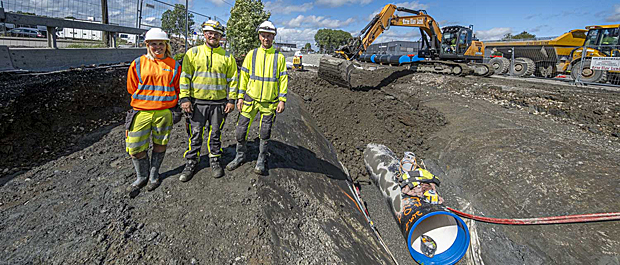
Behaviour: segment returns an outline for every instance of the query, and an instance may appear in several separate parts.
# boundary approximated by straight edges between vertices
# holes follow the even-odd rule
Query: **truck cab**
[[[605,25],[587,26],[586,28],[588,31],[584,44],[586,51],[584,56],[582,47],[577,48],[571,52],[571,77],[576,80],[578,76],[582,82],[599,82],[604,83],[608,81],[615,84],[620,84],[620,71],[612,70],[607,71],[591,69],[591,62],[593,57],[620,57],[620,24],[614,24],[610,25]]]
[[[588,31],[585,42],[585,46],[596,49],[608,57],[620,57],[620,54],[618,54],[620,33],[620,24],[618,25],[592,26],[585,27]]]

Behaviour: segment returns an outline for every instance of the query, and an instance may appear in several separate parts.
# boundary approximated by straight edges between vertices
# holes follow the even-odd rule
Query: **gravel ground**
[[[102,124],[83,123],[84,130],[76,140],[51,144],[50,153],[58,156],[31,156],[30,163],[22,171],[6,172],[0,179],[0,238],[1,264],[262,264],[390,264],[390,259],[384,252],[352,200],[347,177],[337,159],[333,147],[322,135],[296,95],[291,93],[286,112],[279,116],[270,141],[272,152],[268,160],[269,176],[259,176],[251,173],[257,156],[258,142],[256,125],[251,129],[249,162],[220,179],[212,179],[207,157],[202,158],[197,175],[186,184],[177,180],[185,162],[182,156],[188,143],[184,125],[180,123],[174,126],[166,157],[161,169],[163,184],[153,192],[141,192],[131,199],[124,190],[135,178],[133,166],[124,149],[124,130],[121,124],[123,110],[111,115],[105,111],[83,113],[88,117],[102,120]],[[72,93],[85,93],[91,88],[64,86],[40,86],[39,89],[50,91],[39,99],[50,104],[79,105],[81,98],[59,99],[51,92],[68,90]],[[234,112],[229,117],[223,130],[224,163],[233,160],[235,145],[233,130],[238,113]],[[25,97],[19,91],[29,91],[32,87],[15,82],[15,104],[8,105],[6,113],[17,117]],[[49,131],[47,127],[40,127],[41,132],[34,140],[52,142],[73,132]],[[26,134],[31,126],[25,118],[22,126],[10,127],[2,137]],[[125,100],[129,98],[123,85],[105,87],[109,92]],[[124,69],[118,69],[116,74],[109,74],[109,79],[124,79]],[[40,120],[56,118],[56,112],[41,112]],[[76,78],[85,74],[77,71],[63,74],[67,78]],[[89,105],[114,106],[113,102],[92,101]],[[69,122],[77,114],[67,113],[63,118]],[[21,142],[5,140],[19,150]],[[109,80],[101,79],[103,83],[91,82],[96,89]],[[62,77],[46,76],[40,83]],[[125,102],[117,106],[129,107]]]
[[[339,158],[349,169],[354,179],[363,184],[368,182],[359,150],[363,143],[374,142],[384,144],[399,154],[407,149],[424,158],[431,170],[442,178],[442,192],[449,206],[479,215],[503,218],[519,218],[617,211],[620,205],[616,199],[620,194],[619,165],[620,93],[612,90],[584,88],[563,85],[494,78],[462,77],[406,73],[397,67],[358,74],[360,85],[352,91],[330,85],[307,72],[293,74],[293,78],[304,79],[307,83],[295,82],[319,126],[337,149]],[[480,264],[480,260],[488,264],[579,264],[584,263],[619,264],[619,222],[520,227],[469,222],[476,243],[461,264]],[[362,194],[389,247],[402,264],[411,263],[402,237],[377,189],[372,185],[363,185]],[[335,120],[333,113],[341,113]]]
[[[369,142],[385,144],[398,154],[414,150],[442,180],[441,190],[448,206],[485,216],[515,218],[616,211],[620,208],[620,181],[617,174],[620,170],[620,94],[614,91],[494,78],[460,77],[410,73],[404,68],[396,67],[360,72],[354,91],[336,87],[318,78],[314,70],[290,72],[291,99],[284,114],[279,116],[273,136],[269,176],[257,176],[250,173],[257,154],[256,128],[250,133],[251,162],[219,179],[211,179],[207,158],[201,161],[199,174],[187,184],[176,180],[184,164],[182,156],[187,142],[182,123],[176,125],[162,170],[163,184],[157,190],[129,198],[123,189],[135,178],[130,160],[124,151],[121,120],[129,98],[124,88],[125,69],[85,70],[38,77],[0,76],[6,87],[2,94],[2,112],[0,142],[8,160],[3,161],[0,180],[0,264],[154,263],[159,264],[391,264],[350,197],[343,164],[358,185],[384,240],[401,264],[411,264],[403,238],[385,204],[363,168],[362,151]],[[468,222],[475,243],[462,264],[596,264],[620,264],[620,222],[519,227]],[[223,140],[225,162],[233,159],[235,144],[232,133],[237,113],[233,112],[225,125]]]

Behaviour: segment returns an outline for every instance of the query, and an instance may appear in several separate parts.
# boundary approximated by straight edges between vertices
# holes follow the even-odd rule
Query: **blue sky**
[[[263,1],[267,10],[272,12],[271,20],[279,27],[277,41],[302,45],[309,41],[314,46],[313,37],[317,30],[323,28],[340,29],[353,33],[358,33],[382,7],[389,3],[413,9],[425,9],[441,26],[452,25],[473,25],[477,37],[481,39],[497,39],[508,33],[517,34],[525,30],[540,37],[556,36],[572,29],[583,28],[588,25],[620,23],[620,2],[616,0],[580,1],[569,0],[561,1],[530,0],[512,1],[502,1],[470,0],[464,1],[448,0],[399,2],[359,0],[306,0],[302,1],[282,0]],[[214,15],[223,20],[227,20],[234,0],[191,0],[190,8],[206,15]],[[394,40],[418,40],[420,30],[413,28],[402,28],[392,27],[375,42]]]

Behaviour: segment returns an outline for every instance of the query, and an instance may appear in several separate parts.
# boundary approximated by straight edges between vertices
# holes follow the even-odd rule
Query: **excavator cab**
[[[452,32],[444,32],[441,49],[443,54],[447,54],[456,55],[457,53],[457,45],[458,33]]]
[[[442,28],[442,33],[443,33],[439,58],[443,60],[447,60],[467,62],[473,61],[476,62],[482,62],[484,49],[481,42],[474,38],[473,33],[473,27],[471,24],[469,27],[457,26],[450,26]]]
[[[414,71],[461,75],[473,74],[481,76],[491,76],[494,72],[491,65],[483,63],[484,47],[483,43],[475,39],[473,35],[473,26],[465,27],[459,26],[445,27],[444,31],[450,36],[443,35],[438,23],[424,10],[414,10],[403,7],[398,7],[392,4],[387,4],[361,31],[358,37],[351,38],[347,44],[337,50],[335,57],[325,56],[321,58],[318,72],[318,76],[333,84],[351,88],[350,79],[350,74],[354,67],[351,61],[357,59],[368,47],[375,40],[386,30],[392,26],[403,27],[415,27],[420,29],[421,37],[421,44],[417,54],[417,58],[425,58],[421,61],[410,62],[409,68]],[[395,14],[396,11],[403,13],[408,13],[408,15]]]

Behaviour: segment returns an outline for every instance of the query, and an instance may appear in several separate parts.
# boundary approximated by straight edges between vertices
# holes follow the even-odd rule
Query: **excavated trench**
[[[377,189],[370,182],[363,165],[363,150],[369,142],[384,144],[399,154],[413,150],[442,181],[441,192],[451,207],[486,216],[514,218],[615,211],[620,208],[619,158],[620,100],[619,92],[500,79],[413,74],[398,67],[358,72],[353,91],[334,86],[318,78],[314,70],[290,73],[290,100],[284,113],[279,115],[270,145],[269,175],[260,177],[250,173],[257,154],[256,128],[251,129],[250,162],[220,179],[211,179],[208,161],[202,158],[197,176],[186,184],[176,180],[184,164],[182,156],[188,141],[182,123],[176,124],[162,170],[163,185],[153,192],[143,192],[131,200],[123,191],[135,175],[123,146],[124,131],[120,123],[129,100],[124,84],[126,68],[94,69],[35,76],[0,76],[7,89],[1,91],[0,150],[4,158],[0,163],[0,247],[6,264],[48,263],[55,264],[110,263],[225,264],[391,264],[391,258],[384,252],[352,200],[343,164],[358,185],[380,234],[400,264],[411,264],[404,240]],[[578,263],[619,264],[620,228],[617,222],[548,226],[514,227],[468,222],[476,243],[460,264],[517,264],[573,264]],[[234,157],[235,142],[232,135],[237,111],[229,115],[222,137],[226,163]]]

